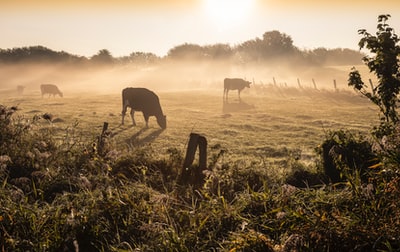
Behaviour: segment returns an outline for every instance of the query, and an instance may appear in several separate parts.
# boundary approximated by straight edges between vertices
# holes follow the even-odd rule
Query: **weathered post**
[[[333,80],[334,86],[334,88],[337,93],[338,91],[336,81],[336,79]]]
[[[277,85],[276,82],[275,77],[273,77],[273,82],[275,87]]]
[[[317,89],[316,83],[314,79],[314,77],[312,80],[314,88],[315,89]]]
[[[103,153],[105,144],[106,134],[108,127],[108,122],[104,122],[102,132],[100,136],[98,138],[98,152],[101,156]]]
[[[301,79],[297,78],[297,82],[300,89],[302,89],[301,82],[300,84],[300,80]]]
[[[183,185],[185,184],[200,185],[203,183],[204,176],[202,172],[203,170],[207,169],[207,141],[205,137],[196,133],[191,133],[187,149],[186,154],[181,173],[178,179],[178,184]],[[191,167],[193,163],[196,152],[198,146],[199,148],[199,166],[196,168]]]

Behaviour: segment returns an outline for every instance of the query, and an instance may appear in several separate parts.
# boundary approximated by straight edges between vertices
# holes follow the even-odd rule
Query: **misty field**
[[[167,118],[167,130],[161,130],[157,124],[155,117],[150,117],[148,130],[146,126],[141,112],[135,112],[136,128],[132,125],[128,109],[125,119],[125,125],[121,125],[121,117],[122,103],[120,90],[107,94],[74,93],[65,94],[64,98],[56,97],[42,97],[38,94],[29,94],[4,100],[4,105],[11,106],[18,105],[18,114],[28,120],[46,113],[53,114],[53,124],[43,119],[39,123],[46,127],[51,127],[62,135],[74,126],[75,134],[81,134],[89,139],[93,139],[101,133],[104,122],[108,122],[113,141],[120,151],[133,151],[136,147],[151,145],[160,155],[172,147],[185,151],[189,135],[191,132],[202,134],[207,138],[209,146],[219,145],[226,149],[231,160],[256,160],[267,162],[273,160],[274,155],[284,149],[301,155],[302,160],[308,162],[315,156],[314,150],[329,130],[340,129],[347,129],[357,132],[366,132],[378,121],[377,111],[368,101],[349,90],[344,91],[304,89],[267,86],[256,86],[242,92],[240,102],[236,91],[230,91],[228,103],[222,101],[222,89],[158,92],[163,111]]]
[[[359,177],[349,177],[349,182],[332,184],[323,176],[319,151],[323,142],[333,138],[330,132],[340,130],[367,135],[378,120],[378,112],[369,101],[349,89],[320,89],[268,85],[255,85],[242,92],[240,102],[236,91],[229,91],[229,103],[223,103],[222,88],[156,91],[167,119],[167,127],[164,131],[158,126],[154,117],[150,117],[149,128],[145,128],[145,123],[141,111],[135,114],[137,126],[132,128],[128,113],[125,119],[125,125],[121,125],[121,91],[119,87],[109,93],[88,91],[64,92],[64,97],[41,97],[39,90],[32,88],[20,96],[12,95],[2,97],[3,110],[1,130],[7,135],[0,162],[2,184],[0,198],[0,248],[4,251],[240,251],[363,251],[377,248],[383,251],[398,247],[398,204],[390,200],[397,197],[396,181],[378,177],[369,184],[363,183]],[[190,133],[199,133],[207,138],[207,169],[200,184],[181,183],[182,167]],[[101,151],[98,139],[102,132],[104,122],[108,123],[105,147]],[[197,157],[190,169],[196,167]],[[51,115],[51,120],[47,120],[44,115]]]

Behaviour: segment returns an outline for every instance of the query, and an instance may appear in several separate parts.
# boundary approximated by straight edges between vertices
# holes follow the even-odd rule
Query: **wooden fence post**
[[[103,153],[105,144],[106,132],[108,128],[108,122],[104,122],[102,132],[100,136],[98,138],[98,153],[101,155],[105,154]]]
[[[312,81],[314,86],[314,89],[317,89],[316,83],[313,77]]]
[[[336,79],[333,80],[334,86],[334,88],[337,93],[338,91],[336,81]]]
[[[273,77],[273,82],[275,87],[277,85],[276,82],[275,77]]]
[[[178,184],[183,185],[188,184],[197,185],[201,185],[203,182],[204,176],[202,172],[203,170],[207,169],[207,141],[205,137],[195,133],[191,133],[187,149],[185,158],[181,172],[178,179]],[[199,166],[195,168],[191,167],[193,163],[196,152],[198,146],[199,148]]]
[[[300,80],[301,79],[297,78],[297,82],[300,89],[302,89],[301,82],[300,84]]]

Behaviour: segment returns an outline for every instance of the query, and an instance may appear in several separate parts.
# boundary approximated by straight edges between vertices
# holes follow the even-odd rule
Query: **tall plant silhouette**
[[[394,125],[399,121],[399,115],[397,110],[398,95],[400,91],[400,80],[399,57],[400,53],[399,38],[395,33],[393,28],[388,25],[387,20],[392,16],[388,15],[379,15],[376,35],[372,35],[364,29],[358,30],[359,34],[363,36],[359,43],[360,49],[366,48],[371,53],[362,58],[364,62],[368,67],[370,72],[374,72],[378,80],[378,84],[369,91],[367,85],[363,82],[359,71],[353,67],[349,75],[348,84],[360,92],[378,106],[383,116],[381,119],[381,123],[386,124],[388,123]]]

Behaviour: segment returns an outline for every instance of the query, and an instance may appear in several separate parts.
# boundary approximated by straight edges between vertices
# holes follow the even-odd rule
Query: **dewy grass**
[[[41,107],[42,100],[21,100],[21,110],[14,111],[7,117],[0,117],[2,138],[0,145],[0,246],[2,251],[93,251],[206,251],[210,250],[229,251],[301,251],[398,250],[400,246],[399,180],[397,176],[381,170],[363,182],[357,174],[340,183],[329,183],[322,172],[315,149],[330,126],[358,127],[361,123],[368,126],[376,111],[361,109],[358,105],[364,102],[358,97],[350,98],[349,94],[331,96],[325,93],[291,94],[293,104],[278,104],[283,100],[269,96],[252,96],[254,109],[223,114],[221,100],[214,94],[201,94],[207,105],[200,109],[195,101],[196,93],[187,92],[181,98],[175,93],[162,93],[169,122],[166,130],[160,131],[151,119],[149,128],[119,126],[120,118],[102,113],[100,107],[105,106],[112,111],[120,111],[120,104],[97,101],[96,106],[80,107],[81,116],[73,114],[81,99],[70,98],[57,107],[57,116],[68,120],[52,123],[40,121],[19,123],[18,118],[32,117],[31,111]],[[197,186],[180,186],[175,183],[181,171],[189,132],[201,132],[208,140],[208,164],[204,184]],[[98,151],[99,138],[104,120],[110,125],[103,151]],[[92,97],[88,96],[84,104],[90,104]],[[340,99],[339,105],[333,106],[334,99]],[[110,100],[119,100],[117,96],[109,95]],[[29,111],[23,108],[27,103],[30,107]],[[178,96],[182,104],[175,103]]]

